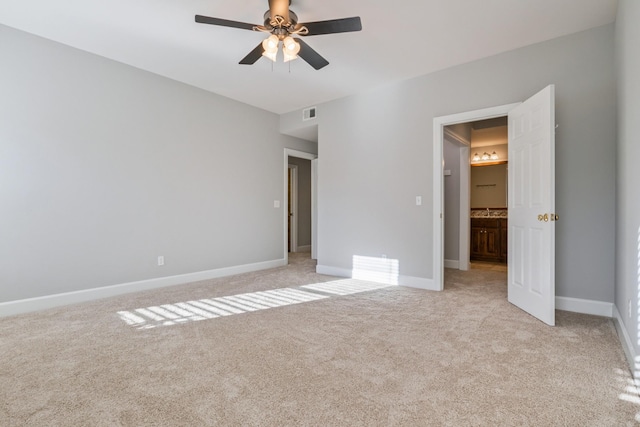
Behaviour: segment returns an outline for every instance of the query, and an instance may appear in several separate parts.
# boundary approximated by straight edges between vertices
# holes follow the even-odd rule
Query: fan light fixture
[[[298,58],[298,54],[300,50],[300,45],[291,37],[289,36],[284,38],[283,42],[283,46],[284,62],[288,62],[294,60]]]
[[[286,36],[282,41],[283,46],[282,49],[284,57],[284,62],[288,62],[297,59],[300,51],[300,44],[295,41],[291,36]],[[271,35],[262,42],[263,51],[262,55],[270,59],[271,61],[276,62],[280,42],[280,38],[276,35]]]
[[[275,62],[277,54],[279,43],[279,38],[275,35],[271,35],[261,43],[264,50],[262,54],[264,56]]]
[[[296,13],[289,8],[293,0],[268,0],[269,8],[263,15],[263,25],[257,25],[250,23],[200,15],[195,15],[195,22],[204,24],[241,29],[241,30],[258,31],[269,34],[268,38],[260,43],[241,60],[238,64],[250,65],[255,63],[264,56],[275,62],[277,59],[280,41],[283,45],[284,62],[288,62],[299,57],[318,71],[330,63],[302,40],[305,36],[310,36],[362,31],[362,22],[359,16],[302,23],[298,21]]]

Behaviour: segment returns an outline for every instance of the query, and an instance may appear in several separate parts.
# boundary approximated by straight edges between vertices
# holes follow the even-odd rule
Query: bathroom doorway
[[[462,270],[468,270],[472,268],[499,271],[507,271],[507,254],[508,206],[507,199],[508,131],[506,115],[489,119],[461,123],[444,127],[443,138],[444,180],[444,267]]]

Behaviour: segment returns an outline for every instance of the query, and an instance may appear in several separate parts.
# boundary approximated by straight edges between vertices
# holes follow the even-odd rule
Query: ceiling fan
[[[301,39],[293,36],[309,36],[360,31],[362,27],[360,17],[354,17],[303,23],[298,23],[298,16],[289,9],[292,0],[269,0],[269,10],[264,13],[264,25],[259,25],[199,15],[195,15],[195,22],[269,33],[269,37],[262,42],[238,63],[248,65],[253,64],[264,55],[275,62],[279,46],[282,41],[285,62],[295,59],[299,56],[317,71],[330,63]]]

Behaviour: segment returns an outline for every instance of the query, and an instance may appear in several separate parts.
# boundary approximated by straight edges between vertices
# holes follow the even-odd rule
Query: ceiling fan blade
[[[319,21],[299,24],[295,27],[298,28],[303,26],[308,29],[308,34],[298,34],[308,36],[339,33],[361,31],[362,29],[362,25],[360,17],[352,17],[350,18],[346,18],[331,20]]]
[[[263,49],[262,43],[261,43],[239,62],[239,64],[247,65],[251,65],[255,63],[256,61],[262,57],[262,53],[264,52],[264,47]]]
[[[298,38],[296,41],[300,44],[300,50],[298,56],[311,65],[314,69],[318,70],[324,67],[330,63],[307,44],[307,43],[302,40]]]
[[[253,30],[256,25],[252,24],[229,20],[199,15],[195,15],[195,22],[220,26],[236,28],[248,30]]]

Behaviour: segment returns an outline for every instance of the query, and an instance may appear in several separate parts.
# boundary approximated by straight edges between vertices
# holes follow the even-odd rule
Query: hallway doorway
[[[305,252],[310,252],[313,259],[315,259],[316,233],[316,214],[317,162],[317,155],[290,149],[284,149],[284,207],[283,211],[284,245],[284,256],[288,263],[290,253]]]

